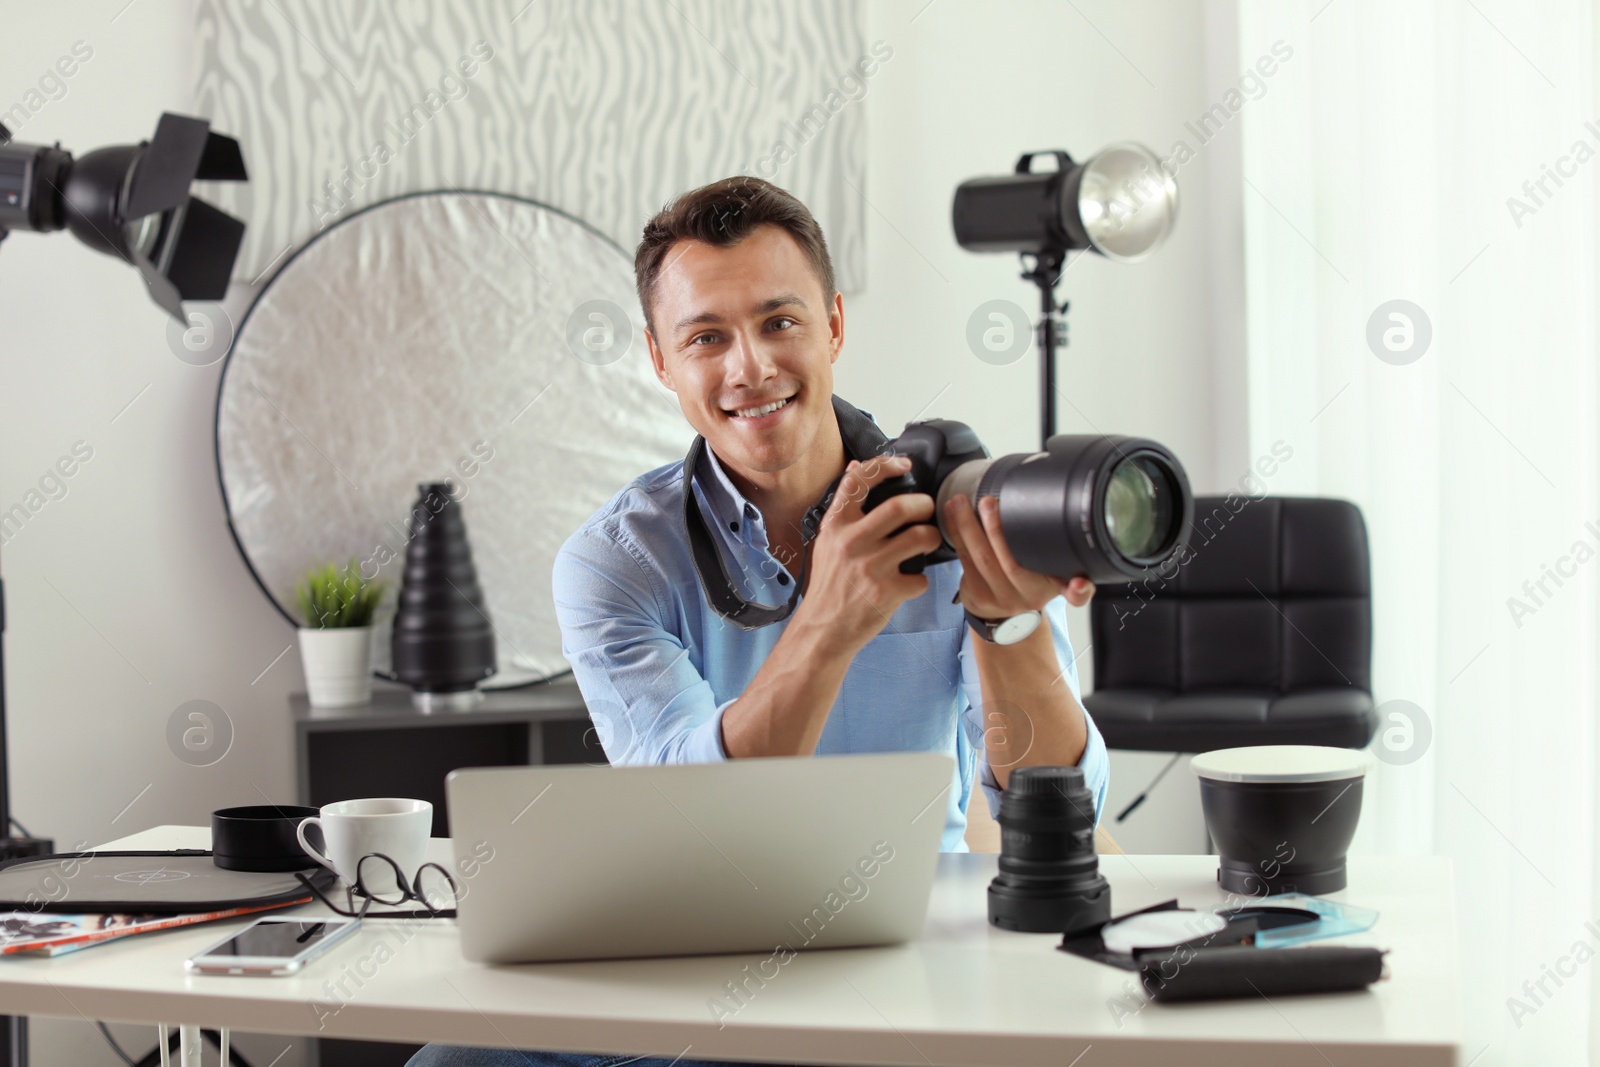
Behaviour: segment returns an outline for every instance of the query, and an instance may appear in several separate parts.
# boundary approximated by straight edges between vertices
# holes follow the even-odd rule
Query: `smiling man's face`
[[[817,273],[798,243],[781,226],[759,225],[736,244],[723,248],[693,239],[680,240],[667,254],[655,288],[648,343],[657,377],[677,395],[683,414],[732,474],[758,486],[776,490],[788,480],[781,473],[804,463],[822,431],[838,434],[831,404],[834,365],[844,339],[842,298],[825,296]],[[799,488],[815,480],[811,473],[797,470]],[[764,415],[753,412],[782,404]]]

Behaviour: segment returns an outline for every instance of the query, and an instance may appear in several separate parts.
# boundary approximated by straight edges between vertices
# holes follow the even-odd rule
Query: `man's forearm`
[[[813,755],[828,715],[835,702],[854,653],[839,647],[826,627],[813,624],[797,612],[746,690],[723,711],[722,730],[723,747],[730,758]]]
[[[1050,625],[1045,621],[1029,637],[1013,645],[1001,646],[972,635],[983,700],[981,711],[986,755],[998,785],[1004,790],[1011,768],[1032,765],[1076,766],[1082,757],[1088,740],[1087,720],[1071,689],[1057,655]]]

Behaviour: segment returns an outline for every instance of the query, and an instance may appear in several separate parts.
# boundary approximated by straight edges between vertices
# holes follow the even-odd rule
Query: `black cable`
[[[1115,821],[1120,823],[1126,820],[1148,797],[1155,787],[1178,760],[1183,753],[1174,753],[1171,758],[1162,768],[1145,788],[1116,816]]]
[[[8,817],[10,825],[18,830],[24,838],[33,838],[33,835],[14,817]]]
[[[120,1059],[129,1067],[136,1067],[135,1062],[127,1052],[120,1046],[103,1021],[99,1021],[95,1024],[103,1036],[105,1040]]]

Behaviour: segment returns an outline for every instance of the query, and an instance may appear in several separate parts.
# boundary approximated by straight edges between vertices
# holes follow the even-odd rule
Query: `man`
[[[702,439],[687,458],[639,476],[566,540],[553,571],[554,600],[567,657],[612,763],[704,762],[735,758],[907,750],[946,751],[957,764],[946,798],[942,848],[960,852],[974,778],[994,813],[1011,768],[1024,765],[1080,765],[1101,809],[1109,771],[1104,743],[1081,704],[1064,606],[1087,604],[1094,587],[1083,578],[1067,582],[1021,568],[1007,549],[992,498],[977,513],[965,498],[953,499],[942,519],[959,559],[903,575],[898,564],[942,544],[931,495],[901,494],[863,512],[867,490],[906,471],[909,461],[872,452],[884,437],[868,416],[833,396],[833,367],[843,347],[844,313],[823,234],[804,204],[762,179],[735,176],[685,194],[648,222],[636,255],[636,278],[653,368]],[[611,1059],[429,1047],[413,1064],[598,1064]],[[984,634],[1005,619],[1008,639],[1040,618],[1049,622],[1004,645]],[[838,482],[824,513],[812,508]],[[629,1060],[640,1067],[664,1067],[666,1060]]]

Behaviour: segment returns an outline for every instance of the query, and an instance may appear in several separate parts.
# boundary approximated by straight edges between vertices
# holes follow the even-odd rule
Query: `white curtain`
[[[1597,884],[1596,590],[1600,577],[1600,488],[1597,484],[1596,191],[1600,184],[1600,104],[1596,98],[1596,23],[1591,2],[1328,0],[1240,0],[1240,67],[1291,49],[1238,103],[1243,141],[1250,443],[1257,456],[1281,438],[1294,448],[1272,491],[1349,498],[1364,509],[1371,541],[1374,587],[1374,690],[1385,715],[1375,747],[1386,759],[1368,785],[1357,853],[1442,854],[1453,858],[1465,999],[1463,1063],[1551,1065],[1596,1061],[1600,948]],[[1407,700],[1426,718],[1401,713]]]

